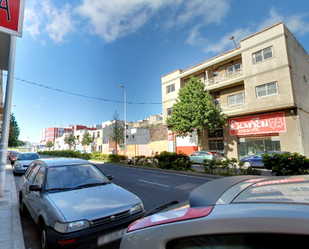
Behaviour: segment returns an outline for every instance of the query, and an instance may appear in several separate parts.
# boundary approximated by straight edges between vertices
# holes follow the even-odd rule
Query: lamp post
[[[124,124],[125,128],[124,141],[124,147],[125,145],[124,152],[125,157],[126,155],[126,87],[122,85],[120,85],[120,87],[125,89],[124,94],[124,118],[125,126]]]

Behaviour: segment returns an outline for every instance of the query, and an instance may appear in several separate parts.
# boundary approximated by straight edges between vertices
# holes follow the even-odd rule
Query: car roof
[[[91,163],[86,160],[74,158],[47,158],[45,159],[38,159],[34,161],[37,162],[42,162],[48,166],[48,167],[52,167],[68,165],[73,165],[78,164],[89,163],[89,164]]]
[[[21,152],[18,154],[39,154],[36,152]]]
[[[189,202],[191,207],[205,206],[219,204],[240,203],[254,203],[258,202],[277,203],[285,202],[296,203],[309,203],[309,197],[306,198],[306,194],[309,189],[309,175],[304,175],[300,176],[277,177],[257,176],[239,176],[223,178],[209,182],[198,187],[189,195]],[[297,191],[300,191],[301,196],[297,196]],[[289,187],[285,185],[289,183]],[[300,187],[299,184],[303,184]]]

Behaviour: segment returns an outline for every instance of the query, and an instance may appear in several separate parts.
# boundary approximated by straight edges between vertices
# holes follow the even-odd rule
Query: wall
[[[148,156],[151,156],[151,150],[153,147],[154,153],[154,154],[159,153],[159,154],[164,151],[168,151],[168,140],[164,140],[160,141],[150,142],[148,145]]]
[[[161,124],[150,128],[149,130],[150,136],[150,142],[165,140],[169,139],[168,138],[168,130],[166,125]]]

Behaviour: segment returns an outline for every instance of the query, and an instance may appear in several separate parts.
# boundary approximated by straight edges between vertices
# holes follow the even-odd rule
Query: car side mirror
[[[111,180],[109,181],[113,180],[113,175],[107,175],[108,180]]]
[[[30,185],[29,187],[29,191],[40,191],[43,189],[38,185]]]

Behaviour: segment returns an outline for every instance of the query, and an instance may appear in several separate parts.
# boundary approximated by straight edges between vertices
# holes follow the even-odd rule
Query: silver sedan
[[[130,192],[110,182],[113,176],[107,176],[103,173],[94,165],[85,160],[75,159],[42,159],[33,161],[21,179],[19,196],[20,212],[23,214],[29,212],[32,217],[39,228],[41,240],[41,245],[43,249],[50,248],[66,247],[73,248],[84,248],[104,245],[120,239],[128,225],[134,221],[142,217],[145,213],[143,205],[140,199]]]
[[[175,205],[163,210],[157,213],[151,212],[142,219],[130,225],[121,241],[121,249],[173,249],[228,248],[301,248],[308,243],[309,229],[309,175],[303,176],[279,177],[238,176],[215,180],[200,186],[190,194],[188,202]]]

